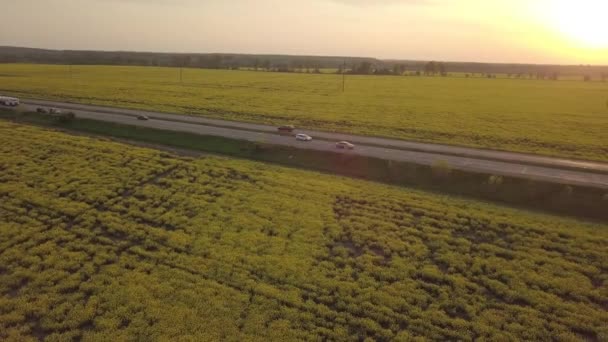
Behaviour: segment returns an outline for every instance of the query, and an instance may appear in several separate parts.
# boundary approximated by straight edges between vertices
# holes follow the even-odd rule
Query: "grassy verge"
[[[608,221],[608,213],[605,209],[608,204],[608,193],[599,189],[577,186],[573,186],[479,173],[454,170],[447,165],[424,166],[410,163],[389,161],[381,159],[330,152],[317,151],[257,143],[226,138],[168,131],[85,119],[77,119],[67,122],[59,122],[50,116],[33,113],[19,113],[11,111],[0,111],[0,117],[18,122],[52,127],[164,145],[273,163],[294,167],[303,168],[398,185],[416,187],[421,189],[482,199],[525,208],[599,220]]]

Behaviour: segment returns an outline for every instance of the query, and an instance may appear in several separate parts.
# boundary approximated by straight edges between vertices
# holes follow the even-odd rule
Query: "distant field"
[[[24,65],[0,64],[0,92],[11,92],[21,96],[201,115],[225,119],[274,124],[292,123],[301,127],[393,137],[406,139],[608,161],[608,82],[552,81],[447,77],[347,76],[345,93],[341,92],[341,75],[291,74],[239,71],[187,69],[183,70],[183,85],[179,81],[179,69],[143,67],[120,67],[74,66],[70,74],[68,66]]]
[[[297,340],[410,340],[415,337],[437,340],[606,340],[608,315],[608,227],[535,214],[476,202],[251,162],[217,158],[187,159],[153,150],[0,122],[0,340],[180,340],[278,341]]]

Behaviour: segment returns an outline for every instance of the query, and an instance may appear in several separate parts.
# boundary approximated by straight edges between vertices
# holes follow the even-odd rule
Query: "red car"
[[[295,129],[296,128],[292,125],[286,125],[278,127],[278,131],[281,133],[290,133],[294,131]]]

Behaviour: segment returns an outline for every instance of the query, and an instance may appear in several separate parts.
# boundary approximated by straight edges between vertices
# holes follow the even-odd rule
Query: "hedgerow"
[[[235,340],[409,340],[416,339],[461,340],[604,340],[608,338],[608,249],[608,227],[422,192],[246,161],[209,157],[193,159],[92,138],[80,137],[0,121],[0,340]]]

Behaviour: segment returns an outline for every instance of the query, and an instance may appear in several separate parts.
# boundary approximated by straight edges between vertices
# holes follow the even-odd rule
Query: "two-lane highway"
[[[310,131],[297,131],[313,136],[313,141],[306,142],[298,141],[292,136],[284,136],[276,134],[276,127],[173,114],[161,113],[34,100],[23,101],[20,110],[35,111],[38,106],[54,107],[74,112],[77,117],[173,131],[192,133],[202,135],[219,136],[228,138],[308,149],[346,153],[397,161],[407,162],[425,165],[432,165],[440,161],[446,162],[451,168],[469,171],[482,172],[497,175],[511,176],[566,184],[587,186],[608,189],[608,164],[604,163],[581,161],[514,153],[474,149],[432,144],[416,143],[398,140]],[[345,140],[358,144],[354,150],[338,150],[335,146],[335,141]],[[147,115],[151,120],[137,120],[137,115]]]

